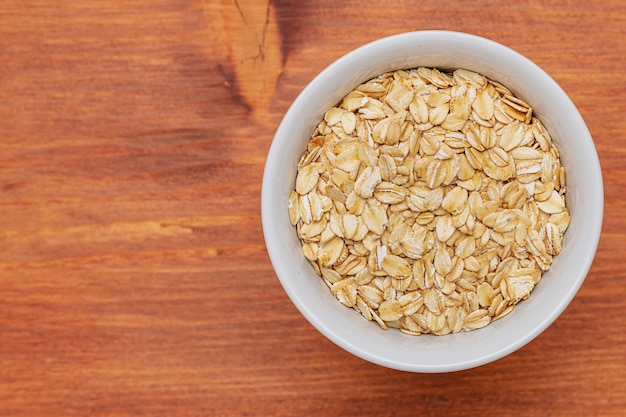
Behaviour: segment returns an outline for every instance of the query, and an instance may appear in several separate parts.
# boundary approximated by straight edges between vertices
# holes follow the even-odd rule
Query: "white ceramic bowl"
[[[363,359],[386,367],[415,372],[446,372],[472,368],[498,359],[522,347],[540,334],[564,311],[581,286],[592,263],[600,236],[603,214],[603,187],[601,169],[594,144],[582,117],[564,91],[538,66],[518,53],[498,43],[469,34],[441,31],[425,31],[400,34],[375,41],[348,53],[321,72],[300,94],[289,109],[276,132],[266,162],[262,187],[262,218],[264,235],[269,255],[278,277],[290,299],[311,324],[334,343]],[[571,223],[565,235],[562,251],[529,298],[519,304],[511,314],[479,330],[443,336],[408,336],[394,329],[385,331],[339,303],[302,255],[300,243],[288,215],[288,196],[294,186],[297,162],[304,150],[313,130],[328,109],[359,84],[387,71],[421,66],[449,69],[464,68],[478,72],[509,87],[517,96],[529,103],[551,134],[561,153],[562,163],[567,173],[567,189],[566,200],[571,216]]]

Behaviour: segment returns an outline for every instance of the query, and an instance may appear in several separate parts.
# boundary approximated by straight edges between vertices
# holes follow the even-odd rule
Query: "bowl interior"
[[[364,359],[384,366],[408,371],[439,372],[467,369],[495,360],[519,348],[534,338],[553,322],[571,301],[582,283],[591,265],[599,238],[603,212],[603,193],[601,173],[596,151],[584,121],[571,101],[559,86],[542,70],[523,56],[497,43],[475,36],[451,32],[431,31],[409,33],[382,39],[355,50],[337,61],[322,72],[307,86],[289,109],[277,131],[267,159],[263,182],[262,199],[263,228],[269,255],[283,287],[296,306],[312,325],[338,345]],[[522,301],[510,315],[477,331],[441,336],[407,336],[394,329],[383,331],[374,323],[366,321],[355,311],[342,306],[333,296],[302,255],[300,243],[289,221],[287,202],[294,183],[297,163],[313,130],[325,112],[356,86],[386,71],[420,66],[435,67],[443,69],[464,68],[478,72],[505,85],[531,105],[552,136],[561,153],[562,162],[567,174],[567,203],[572,220],[563,242],[563,249],[528,300]]]

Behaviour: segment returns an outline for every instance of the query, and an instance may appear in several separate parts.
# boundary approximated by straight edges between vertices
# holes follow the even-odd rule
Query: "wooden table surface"
[[[0,3],[0,416],[347,416],[356,415],[401,416],[423,415],[626,416],[626,171],[626,2],[622,0],[384,1],[221,0],[5,0]],[[264,163],[275,129],[294,98],[319,71],[346,52],[378,37],[423,29],[449,29],[481,35],[510,46],[538,63],[565,89],[582,113],[594,138],[603,169],[605,189],[605,221],[598,253],[585,283],[571,305],[549,329],[524,348],[492,364],[451,374],[411,374],[372,365],[340,349],[314,330],[289,301],[273,271],[263,241],[260,214],[260,192]]]

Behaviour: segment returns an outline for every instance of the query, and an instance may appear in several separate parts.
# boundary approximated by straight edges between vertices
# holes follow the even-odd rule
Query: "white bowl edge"
[[[495,42],[472,35],[442,31],[423,31],[396,35],[367,44],[340,58],[320,73],[295,99],[277,130],[267,158],[262,185],[262,205],[263,231],[270,258],[281,284],[294,304],[314,327],[339,346],[364,359],[383,366],[407,371],[426,372],[456,371],[482,365],[502,357],[522,347],[544,331],[567,307],[581,286],[591,266],[598,243],[602,224],[603,204],[602,176],[598,157],[587,127],[573,103],[555,81],[536,65],[518,53]],[[285,186],[285,178],[295,178],[296,162],[304,149],[310,133],[326,111],[358,84],[386,71],[417,66],[472,69],[506,85],[534,106],[536,114],[546,124],[562,154],[565,168],[579,166],[582,160],[590,168],[584,172],[568,169],[568,180],[578,185],[567,193],[568,205],[572,213],[572,223],[564,241],[564,254],[575,243],[569,235],[583,236],[590,242],[581,253],[575,253],[576,270],[561,257],[556,257],[553,266],[534,291],[531,297],[520,304],[512,314],[478,331],[444,336],[406,336],[392,329],[384,332],[337,302],[300,253],[299,257],[294,247],[299,249],[297,237],[288,219],[287,198],[291,188]],[[565,128],[550,122],[554,109],[550,104],[556,103],[573,117]],[[517,69],[513,73],[494,70],[503,56],[516,59]],[[566,139],[573,133],[589,139],[579,143],[583,150],[571,150]],[[560,273],[573,277],[567,292],[563,293],[556,278]],[[452,56],[441,54],[442,46],[452,42],[457,46]],[[377,53],[378,65],[359,72],[355,68],[370,66],[372,51]],[[557,305],[541,304],[556,293],[560,295]],[[530,93],[522,87],[531,83],[537,87]],[[525,314],[539,316],[531,320],[518,319]],[[394,349],[395,359],[386,356],[390,346]],[[289,240],[276,239],[277,229],[281,236],[289,236]],[[413,50],[417,51],[411,59],[403,56]],[[277,192],[271,192],[276,183],[283,184]],[[545,91],[551,91],[554,96],[546,100]],[[491,351],[483,350],[488,339]],[[286,159],[286,153],[298,156]],[[507,325],[509,321],[516,321],[515,326]],[[315,110],[305,110],[310,105]]]

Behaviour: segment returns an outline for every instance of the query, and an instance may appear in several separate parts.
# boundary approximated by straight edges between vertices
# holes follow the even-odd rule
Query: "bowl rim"
[[[394,369],[416,372],[447,372],[463,370],[483,365],[503,357],[519,349],[534,339],[553,323],[568,306],[582,285],[590,269],[598,247],[602,225],[604,208],[604,193],[600,163],[592,138],[582,117],[565,91],[539,66],[515,50],[489,39],[468,33],[437,30],[406,32],[384,37],[365,44],[343,55],[325,68],[309,82],[291,104],[276,131],[267,156],[263,177],[261,195],[261,209],[263,233],[269,257],[279,280],[291,301],[310,324],[331,341],[354,355],[373,363]],[[360,56],[378,48],[387,48],[399,41],[426,42],[435,37],[439,39],[445,38],[450,41],[467,40],[478,43],[485,47],[498,49],[503,53],[522,61],[566,100],[581,124],[581,135],[586,137],[594,149],[593,153],[589,155],[589,166],[597,175],[596,183],[598,194],[595,202],[599,216],[592,220],[595,235],[588,236],[589,247],[586,258],[582,262],[580,275],[552,310],[551,314],[536,324],[532,330],[502,349],[488,353],[478,358],[441,365],[410,364],[373,354],[363,347],[353,344],[342,335],[332,331],[318,320],[314,311],[302,301],[291,279],[291,272],[285,269],[280,259],[278,247],[280,243],[273,234],[273,226],[268,219],[268,214],[271,210],[270,201],[276,196],[272,195],[271,172],[276,169],[279,150],[282,145],[279,138],[286,136],[287,121],[296,116],[310,95],[334,72]]]

